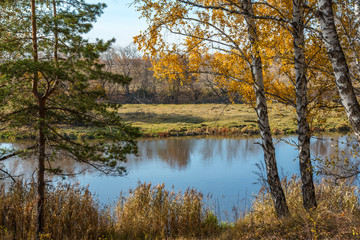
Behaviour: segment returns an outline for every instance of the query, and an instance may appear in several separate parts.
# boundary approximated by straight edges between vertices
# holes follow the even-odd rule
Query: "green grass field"
[[[239,136],[259,134],[256,114],[254,109],[247,105],[243,104],[181,104],[177,105],[173,104],[127,104],[119,107],[118,112],[125,122],[140,128],[143,137],[193,136],[198,135],[230,135]],[[271,129],[274,134],[294,134],[297,130],[295,109],[278,104],[271,104],[269,107]],[[351,129],[345,114],[341,108],[327,113],[321,112],[317,114],[317,118],[311,120],[311,127],[314,132],[331,132],[348,131]],[[92,128],[76,127],[72,126],[58,125],[59,130],[72,140],[83,138],[97,139],[102,137],[95,134]],[[3,128],[0,132],[0,138],[11,139],[26,139],[34,137],[34,133],[19,129],[14,132],[10,132]]]
[[[169,104],[148,105],[140,104],[126,104],[119,109],[119,113],[125,122],[131,123],[133,126],[140,127],[145,136],[164,136],[214,134],[224,135],[233,134],[237,135],[254,134],[258,134],[257,117],[254,109],[247,105],[241,104],[183,104],[179,105]],[[274,134],[286,134],[295,133],[297,129],[295,109],[278,104],[273,104],[269,106],[270,122],[272,130]],[[335,111],[325,116],[323,114],[320,119],[315,119],[312,124],[312,129],[316,131],[337,131],[350,130],[347,121],[343,112],[335,112]]]

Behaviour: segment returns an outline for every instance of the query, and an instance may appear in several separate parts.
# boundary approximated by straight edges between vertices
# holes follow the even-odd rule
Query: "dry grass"
[[[179,192],[169,191],[165,188],[164,184],[153,187],[149,184],[141,184],[127,197],[122,196],[116,208],[117,230],[120,234],[120,239],[164,239],[180,237],[201,238],[208,237],[217,233],[219,230],[217,218],[205,209],[203,201],[203,195],[195,189],[188,189],[183,193]]]
[[[46,239],[99,239],[107,236],[111,230],[111,219],[109,219],[108,214],[93,197],[87,188],[81,188],[76,185],[72,186],[68,185],[59,185],[55,188],[50,188],[47,190],[45,206],[45,231],[41,238]],[[0,239],[35,239],[35,233],[36,204],[35,187],[33,184],[26,184],[18,183],[13,185],[6,191],[2,188],[0,194],[0,224],[1,228],[0,235]]]
[[[283,181],[285,192],[291,215],[289,218],[280,220],[276,218],[270,195],[263,188],[256,197],[252,205],[252,211],[247,214],[243,219],[238,220],[234,227],[230,229],[220,239],[321,239],[360,239],[360,221],[359,202],[357,188],[343,183],[336,186],[324,182],[316,186],[316,190],[318,203],[318,208],[310,212],[305,211],[302,205],[301,182],[295,177],[287,181]]]
[[[127,195],[121,195],[117,206],[113,208],[103,208],[86,188],[80,188],[79,186],[61,185],[47,188],[46,215],[46,227],[42,239],[360,239],[360,218],[358,193],[356,187],[349,186],[344,183],[334,186],[324,182],[317,186],[318,208],[310,212],[306,212],[302,206],[300,182],[296,177],[283,182],[292,217],[280,220],[276,218],[271,199],[263,188],[253,201],[252,210],[236,222],[231,224],[219,223],[217,219],[204,204],[203,195],[194,189],[187,189],[184,193],[168,191],[164,185],[152,186],[148,184],[141,184]],[[14,185],[7,191],[2,187],[0,194],[0,239],[33,239],[35,234],[35,211],[36,205],[35,190],[33,185],[19,183]]]

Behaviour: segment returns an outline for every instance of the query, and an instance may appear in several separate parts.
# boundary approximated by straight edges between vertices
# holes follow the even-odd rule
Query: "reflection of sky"
[[[211,137],[207,138],[175,138],[155,140],[147,140],[139,141],[139,157],[130,156],[126,164],[129,174],[124,177],[99,176],[98,174],[90,174],[78,176],[77,180],[84,185],[90,185],[90,190],[98,195],[101,202],[106,203],[111,203],[116,200],[120,191],[127,192],[130,188],[134,189],[138,182],[150,182],[155,185],[164,182],[169,189],[174,185],[175,190],[185,191],[187,187],[194,187],[206,194],[211,193],[215,201],[221,206],[221,210],[226,210],[232,217],[231,208],[238,202],[244,199],[248,199],[247,206],[249,206],[249,197],[257,192],[261,186],[252,184],[258,179],[254,172],[258,170],[255,164],[263,162],[263,152],[260,145],[254,143],[261,141],[255,138],[222,138]],[[297,158],[298,151],[295,147],[281,141],[276,144],[276,154],[280,176],[298,174],[299,170]],[[313,153],[329,154],[331,150],[331,139],[325,139],[324,141],[314,140],[312,144]],[[72,165],[67,161],[60,161],[62,167],[69,169],[77,169],[80,167]],[[7,163],[7,167],[15,169],[19,163],[16,159]],[[32,172],[31,167],[26,164],[20,171],[27,169]],[[288,141],[297,139],[294,137],[286,137]],[[244,208],[244,202],[239,206]],[[25,161],[30,165],[30,161]]]

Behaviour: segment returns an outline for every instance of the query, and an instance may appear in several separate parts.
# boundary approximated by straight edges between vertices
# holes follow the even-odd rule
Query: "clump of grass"
[[[188,189],[183,193],[179,192],[169,191],[165,188],[164,184],[153,187],[151,184],[144,183],[137,186],[135,190],[130,192],[128,197],[121,196],[121,197],[116,209],[117,231],[120,235],[121,239],[163,239],[181,237],[204,237],[217,234],[219,230],[218,222],[216,216],[211,213],[204,208],[203,198],[203,194],[194,189]]]
[[[270,194],[263,188],[256,197],[252,205],[252,211],[247,214],[244,218],[238,220],[234,227],[228,230],[222,237],[224,239],[351,239],[359,237],[360,214],[359,207],[359,201],[357,193],[357,188],[353,186],[349,186],[344,182],[334,186],[334,185],[324,182],[316,186],[317,199],[318,205],[317,209],[308,212],[303,208],[301,188],[301,183],[298,178],[294,177],[287,181],[286,179],[283,183],[287,200],[292,216],[284,219],[277,220]]]
[[[93,197],[87,188],[83,188],[76,185],[71,185],[61,184],[56,187],[48,187],[46,195],[45,210],[45,229],[41,239],[99,239],[107,236],[111,230],[112,223],[108,213]],[[0,239],[34,239],[36,227],[35,225],[36,215],[36,188],[34,184],[30,184],[16,183],[7,190],[2,186],[0,193]]]

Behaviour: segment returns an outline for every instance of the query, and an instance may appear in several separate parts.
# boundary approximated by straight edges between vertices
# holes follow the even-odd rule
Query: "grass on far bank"
[[[103,239],[129,239],[217,239],[221,240],[246,239],[360,239],[360,215],[357,188],[343,183],[332,185],[324,182],[316,186],[318,208],[307,213],[302,206],[301,183],[296,177],[282,181],[290,210],[291,216],[285,219],[277,219],[270,196],[263,188],[255,198],[250,211],[234,223],[219,222],[216,216],[210,212],[204,203],[202,194],[194,189],[189,189],[184,192],[175,193],[166,189],[164,185],[152,186],[148,184],[141,184],[127,195],[121,195],[117,205],[113,207],[102,207],[87,188],[82,188],[78,186],[62,185],[55,187],[48,187],[45,206],[45,217],[46,221],[45,232],[40,239]],[[35,185],[18,183],[6,191],[1,187],[0,196],[0,239],[33,239],[35,235],[36,202]]]
[[[256,114],[253,108],[244,104],[177,104],[124,104],[117,110],[124,121],[136,127],[139,127],[143,137],[193,136],[198,135],[248,135],[259,134]],[[296,116],[295,109],[279,104],[270,104],[268,108],[269,110],[270,123],[273,134],[293,134],[297,132]],[[321,112],[317,115],[321,117],[312,122],[311,127],[314,132],[333,132],[348,131],[351,129],[343,109],[339,108],[327,113]],[[95,139],[99,139],[103,137],[96,134],[94,129],[76,126],[62,126],[58,126],[60,132],[64,133],[66,137],[73,140],[82,138]],[[11,138],[26,139],[34,137],[32,134],[17,128],[16,133],[8,132],[4,129],[0,131],[0,138]]]
[[[173,104],[125,104],[118,111],[124,121],[130,123],[134,126],[139,127],[142,131],[144,136],[158,136],[162,137],[171,136],[196,135],[204,135],[208,134],[221,135],[240,135],[259,134],[256,112],[250,106],[243,104],[181,104],[177,105]],[[269,114],[271,127],[274,134],[290,134],[297,133],[296,114],[294,109],[280,104],[269,104]],[[341,131],[349,131],[350,127],[342,109],[338,109],[324,116],[323,115],[321,120],[315,120],[311,127],[315,131],[330,131],[334,132]]]

